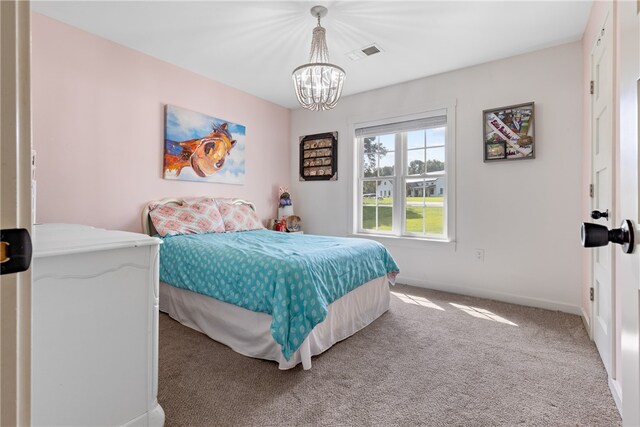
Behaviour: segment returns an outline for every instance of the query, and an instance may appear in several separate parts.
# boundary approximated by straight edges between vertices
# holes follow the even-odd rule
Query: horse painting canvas
[[[236,184],[244,183],[245,167],[245,161],[244,157],[246,132],[245,126],[173,106],[167,104],[165,118],[164,173],[164,178],[168,179]]]

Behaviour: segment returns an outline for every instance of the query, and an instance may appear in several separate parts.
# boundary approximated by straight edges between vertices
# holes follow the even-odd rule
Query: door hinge
[[[594,82],[592,79],[590,82],[590,94],[594,94]]]
[[[594,289],[595,288],[591,287],[589,293],[589,295],[590,301],[594,301]]]
[[[589,197],[592,198],[594,197],[594,186],[595,185],[591,184],[589,186]]]

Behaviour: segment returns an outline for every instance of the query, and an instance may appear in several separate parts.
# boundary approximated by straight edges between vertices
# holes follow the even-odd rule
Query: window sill
[[[445,246],[449,244],[455,244],[455,240],[448,238],[433,238],[413,237],[377,234],[361,233],[349,233],[350,237],[365,238],[375,240],[381,243],[401,246],[418,247],[423,247],[427,245],[435,244],[439,245],[444,244]]]

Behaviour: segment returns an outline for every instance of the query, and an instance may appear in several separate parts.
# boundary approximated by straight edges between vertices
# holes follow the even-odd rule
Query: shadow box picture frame
[[[338,132],[332,132],[303,136],[300,137],[299,153],[299,165],[300,181],[323,181],[327,180],[336,181],[338,176],[337,170],[338,164],[338,155],[337,150],[338,136]]]
[[[483,111],[483,150],[485,163],[498,161],[534,159],[536,142],[535,137],[535,125],[534,102],[507,106]]]

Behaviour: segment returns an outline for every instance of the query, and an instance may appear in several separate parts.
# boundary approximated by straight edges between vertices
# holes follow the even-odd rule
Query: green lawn
[[[427,202],[438,202],[442,203],[444,201],[444,197],[442,196],[428,196],[430,197],[425,197],[424,200]],[[408,197],[406,198],[407,202],[413,202],[422,203],[423,199],[424,198],[420,197]]]
[[[423,222],[424,220],[427,234],[442,234],[443,230],[443,207],[433,207],[429,206],[424,208],[425,218],[423,218],[423,207],[408,207],[406,213],[407,231],[418,233],[423,233]],[[377,230],[388,231],[392,229],[392,207],[379,207],[379,226]],[[363,206],[363,229],[376,230],[375,215],[376,206]]]
[[[421,197],[407,197],[406,199],[407,203],[422,203],[423,201],[430,202],[437,202],[441,203],[445,200],[442,196],[432,197],[425,197],[424,199]],[[364,205],[375,205],[377,200],[378,205],[392,205],[392,199],[390,198],[377,199],[372,197],[366,197],[362,199]]]

